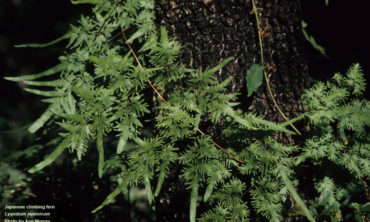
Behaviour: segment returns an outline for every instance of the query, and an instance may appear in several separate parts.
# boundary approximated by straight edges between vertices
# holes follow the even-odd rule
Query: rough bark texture
[[[230,92],[241,92],[240,101],[243,109],[263,116],[268,120],[278,122],[285,121],[275,108],[264,83],[251,98],[247,98],[246,79],[246,74],[251,65],[261,63],[257,28],[251,0],[162,0],[157,2],[156,11],[157,23],[166,27],[170,36],[175,37],[183,46],[180,58],[181,62],[187,66],[195,69],[212,67],[220,63],[224,59],[233,56],[234,60],[215,75],[220,82],[230,76],[234,77],[228,88]],[[260,11],[260,22],[266,69],[268,73],[273,94],[277,102],[288,118],[297,117],[303,110],[300,97],[304,89],[308,87],[308,72],[302,49],[304,39],[301,33],[301,16],[299,0],[273,0],[263,1],[259,0],[255,2]],[[165,212],[160,213],[164,206],[158,206],[159,216],[158,221],[173,221],[176,213],[177,221],[181,221],[181,214],[189,213],[186,208],[176,206],[172,209],[170,204],[165,207]],[[176,200],[178,191],[171,186],[171,191],[165,191],[165,195]],[[278,137],[282,138],[281,133]]]
[[[182,63],[192,68],[213,67],[226,58],[234,56],[233,62],[216,74],[219,81],[223,80],[229,76],[233,76],[233,81],[228,90],[235,92],[240,92],[246,95],[245,76],[251,65],[260,63],[259,45],[255,17],[252,11],[252,5],[250,0],[168,0],[157,4],[157,23],[166,26],[171,36],[175,37],[184,47],[180,57]],[[306,87],[307,69],[301,48],[302,44],[300,5],[299,0],[282,0],[278,1],[256,1],[257,7],[261,9],[261,25],[266,68],[269,74],[273,92],[276,99],[288,117],[294,117],[303,110],[299,104],[300,96]],[[283,121],[270,100],[265,87],[261,87],[258,93],[244,105],[252,107],[254,112],[261,115],[272,121]],[[247,100],[246,96],[242,99]]]

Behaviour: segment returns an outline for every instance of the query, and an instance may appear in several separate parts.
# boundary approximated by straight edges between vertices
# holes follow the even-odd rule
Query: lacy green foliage
[[[330,178],[326,177],[318,183],[317,183],[315,188],[320,194],[320,196],[311,202],[312,206],[311,210],[313,211],[315,215],[319,215],[330,218],[331,221],[339,221],[342,217],[342,215],[340,207],[341,205],[339,201],[344,197],[344,189],[335,186],[334,181]],[[320,209],[320,212],[319,212],[315,209]]]
[[[370,170],[369,159],[370,151],[370,135],[369,131],[370,119],[370,105],[368,101],[361,98],[365,88],[365,81],[359,65],[355,64],[348,70],[346,78],[340,74],[336,74],[330,82],[317,84],[303,95],[304,103],[308,105],[311,110],[308,116],[312,125],[313,136],[306,141],[306,146],[303,150],[303,154],[297,159],[297,164],[307,159],[312,159],[316,161],[322,160],[325,158],[350,171],[357,179],[368,177]]]
[[[288,158],[289,154],[297,148],[293,147],[289,147],[276,142],[271,138],[267,138],[263,141],[256,141],[250,144],[246,141],[245,147],[240,155],[245,159],[246,164],[239,167],[240,173],[251,177],[250,192],[252,200],[252,204],[258,213],[260,213],[272,221],[281,221],[282,217],[281,213],[283,208],[282,203],[288,193],[287,184],[284,184],[284,180],[279,179],[281,174],[285,175],[287,181],[290,181],[287,175],[291,174],[287,167],[291,161]]]
[[[217,206],[213,209],[203,214],[199,221],[249,221],[249,211],[247,206],[245,202],[241,198],[246,189],[245,184],[241,180],[235,178],[231,178],[231,180],[227,183],[222,186],[217,193],[213,194],[210,203],[217,202]]]
[[[319,196],[314,199],[309,201],[311,205],[310,209],[316,217],[318,217],[321,219],[334,222],[343,221],[350,221],[365,222],[365,220],[369,218],[370,214],[370,203],[358,203],[351,200],[358,195],[358,186],[352,182],[343,186],[335,185],[333,178],[325,177],[314,185],[319,194]],[[346,213],[345,211],[351,212],[351,214]]]
[[[368,179],[370,168],[369,164],[370,148],[370,136],[369,132],[370,120],[370,106],[369,101],[363,99],[363,93],[365,90],[365,79],[359,64],[354,64],[348,71],[346,75],[336,74],[331,80],[326,83],[319,82],[303,95],[303,102],[310,107],[310,111],[307,115],[310,121],[312,128],[312,137],[306,140],[305,146],[302,153],[297,159],[296,164],[310,160],[316,165],[321,165],[327,161],[334,163],[340,168],[345,169],[360,181]],[[348,189],[337,187],[332,179],[326,177],[315,186],[320,196],[310,203],[312,203],[311,209],[314,215],[330,218],[331,221],[343,221],[341,208],[349,204],[340,202],[347,193],[348,197]],[[359,210],[351,220],[360,221]],[[318,213],[314,207],[323,209]]]
[[[214,68],[194,70],[186,68],[186,64],[179,64],[177,58],[181,45],[169,37],[164,27],[158,31],[154,23],[153,0],[129,0],[124,2],[83,0],[71,2],[75,4],[94,4],[92,16],[81,16],[78,25],[71,25],[71,30],[61,38],[48,44],[32,44],[20,46],[43,47],[65,39],[69,40],[66,53],[59,58],[60,64],[40,74],[6,78],[15,81],[22,81],[33,87],[25,90],[47,98],[42,100],[50,106],[28,130],[32,132],[52,126],[57,130],[59,142],[45,159],[28,171],[34,173],[51,164],[65,150],[75,153],[81,162],[88,149],[95,146],[98,158],[96,164],[99,177],[117,171],[117,187],[93,212],[97,211],[107,205],[121,193],[126,193],[129,187],[144,186],[150,204],[161,196],[161,189],[168,176],[173,163],[181,165],[181,179],[187,184],[183,191],[189,194],[189,221],[249,221],[251,211],[272,221],[281,221],[287,210],[285,206],[290,202],[296,202],[301,212],[311,221],[322,217],[315,208],[326,202],[336,207],[339,199],[335,199],[338,191],[325,180],[317,184],[319,202],[312,202],[309,210],[295,188],[299,182],[293,170],[303,162],[318,164],[328,160],[350,171],[358,180],[363,179],[369,174],[368,160],[369,156],[369,102],[360,99],[365,86],[358,64],[348,72],[347,77],[336,75],[331,82],[319,84],[305,94],[304,99],[311,112],[279,125],[250,113],[244,113],[233,108],[238,104],[236,94],[225,93],[231,78],[219,83],[214,77],[214,73],[224,67],[233,58],[227,58]],[[308,118],[312,124],[312,134],[304,147],[290,146],[276,142],[273,138],[274,131],[295,134],[284,127],[300,119]],[[223,134],[216,138],[218,143],[225,145],[225,149],[214,146],[214,141],[200,130],[205,120],[216,125],[222,117],[226,122]],[[197,212],[197,203],[206,206],[206,212]],[[112,140],[116,140],[115,153],[111,152]],[[236,163],[236,158],[245,164]]]

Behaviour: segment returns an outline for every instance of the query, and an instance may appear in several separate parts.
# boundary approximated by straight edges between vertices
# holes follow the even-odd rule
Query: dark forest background
[[[9,155],[19,150],[45,142],[36,135],[30,135],[25,128],[42,113],[45,107],[40,101],[39,97],[30,94],[22,90],[22,85],[4,80],[2,77],[7,76],[37,73],[57,64],[59,55],[63,53],[64,47],[63,42],[49,48],[39,49],[15,48],[14,45],[23,43],[46,42],[56,39],[68,31],[70,22],[75,24],[81,13],[88,14],[90,10],[89,5],[73,5],[67,0],[0,0],[0,130],[0,163]],[[326,80],[337,72],[345,73],[353,62],[359,62],[366,74],[370,73],[368,50],[368,45],[370,38],[368,8],[363,0],[346,1],[342,0],[330,0],[328,7],[324,5],[324,0],[302,0],[302,6],[303,18],[309,25],[306,29],[326,51],[330,59],[325,58],[307,42],[304,46],[310,74],[313,79]],[[108,178],[98,179],[91,167],[95,170],[95,166],[83,165],[76,170],[73,163],[66,159],[57,166],[43,171],[45,172],[33,177],[29,183],[35,197],[26,201],[35,201],[39,204],[48,203],[56,205],[55,217],[59,218],[59,221],[94,221],[94,216],[90,214],[91,210],[99,204],[109,192],[111,184]],[[105,214],[104,221],[116,221],[116,218],[125,218],[124,202],[117,201],[112,207],[104,209],[100,214],[101,220]],[[14,167],[25,173],[27,168],[36,163],[32,158],[23,158],[21,163],[14,163]],[[369,87],[367,87],[367,96],[369,99]],[[44,155],[41,150],[39,155]]]

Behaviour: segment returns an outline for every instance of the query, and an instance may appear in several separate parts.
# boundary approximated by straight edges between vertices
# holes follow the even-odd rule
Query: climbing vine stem
[[[258,10],[255,3],[255,0],[252,0],[253,11],[255,15],[258,33],[259,45],[260,50],[261,64],[264,65],[264,60],[263,47],[261,31],[260,24],[260,20],[258,14]],[[289,120],[278,105],[273,95],[270,85],[268,76],[265,69],[263,69],[263,73],[265,78],[266,84],[267,89],[274,104],[278,111],[283,117],[286,121],[290,121]],[[294,125],[290,123],[289,125],[291,126],[298,135],[302,135]]]

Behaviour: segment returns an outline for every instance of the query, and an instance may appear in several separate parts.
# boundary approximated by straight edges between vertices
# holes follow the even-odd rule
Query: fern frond
[[[353,65],[352,65],[347,72],[347,80],[345,80],[345,84],[351,88],[353,94],[357,96],[362,95],[366,88],[366,83],[364,77],[364,73],[363,75],[362,69],[358,63],[357,63]]]
[[[158,180],[155,192],[155,196],[159,196],[158,195],[161,189],[163,183],[169,171],[169,167],[171,163],[175,162],[177,158],[177,155],[175,151],[179,150],[178,149],[173,147],[170,145],[169,145],[159,152],[158,157],[160,163],[159,164],[157,168],[157,170],[159,173]]]
[[[65,149],[67,149],[71,142],[71,137],[66,137],[54,150],[53,152],[46,156],[44,160],[37,164],[35,166],[28,170],[28,172],[33,173],[34,173],[41,170],[45,167],[49,165],[55,161]]]
[[[49,69],[37,74],[25,75],[26,76],[12,77],[4,77],[4,79],[12,81],[22,81],[38,79],[39,78],[49,76],[59,72],[64,68],[64,66],[63,64],[59,64]]]
[[[28,129],[29,132],[34,133],[38,130],[52,117],[53,113],[51,110],[51,108],[49,107],[29,128]]]

